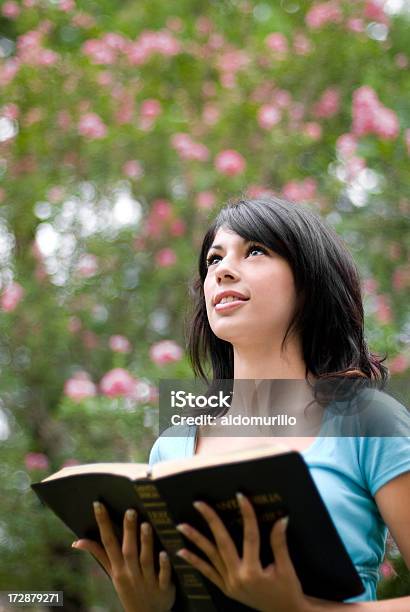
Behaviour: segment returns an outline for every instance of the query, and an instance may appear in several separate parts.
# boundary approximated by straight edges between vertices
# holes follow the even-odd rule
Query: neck
[[[294,341],[290,341],[285,345],[283,353],[280,349],[280,342],[267,345],[266,340],[259,344],[253,342],[244,346],[240,346],[234,345],[233,349],[234,355],[234,379],[251,379],[255,380],[270,379],[305,379],[305,372],[306,366],[302,354],[300,344]]]

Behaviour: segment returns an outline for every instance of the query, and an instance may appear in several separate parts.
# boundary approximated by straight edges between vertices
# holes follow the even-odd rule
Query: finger
[[[295,573],[292,561],[290,557],[287,544],[286,533],[287,525],[289,517],[285,517],[276,521],[271,531],[270,537],[270,541],[275,560],[275,565],[278,571],[288,571]]]
[[[172,572],[170,560],[168,555],[165,551],[161,551],[159,555],[159,560],[160,566],[158,579],[159,581],[159,590],[167,590],[171,584],[171,580]]]
[[[204,502],[200,501],[196,501],[193,505],[202,515],[207,522],[214,536],[218,551],[226,567],[230,569],[234,569],[239,565],[240,561],[237,550],[223,522],[214,510]]]
[[[133,509],[129,508],[124,514],[123,525],[123,537],[122,552],[124,560],[126,564],[134,575],[139,575],[141,571],[139,563],[138,555],[137,532],[137,512]]]
[[[101,539],[112,568],[116,567],[121,568],[123,564],[123,559],[119,544],[113,530],[108,511],[102,503],[98,502],[93,502],[94,511],[100,533]]]
[[[94,556],[103,566],[109,575],[111,575],[111,565],[107,555],[105,551],[101,545],[91,540],[85,539],[81,539],[73,542],[72,547],[78,550],[83,550],[88,552]]]
[[[203,535],[191,526],[185,523],[176,525],[176,528],[206,554],[221,576],[226,577],[227,575],[227,569],[216,547]]]
[[[141,525],[141,541],[140,564],[141,570],[145,580],[150,584],[154,583],[156,578],[155,576],[153,556],[153,537],[151,525],[147,522],[143,522]]]
[[[225,584],[222,578],[210,565],[193,553],[184,548],[179,550],[176,554],[185,560],[189,563],[211,581],[219,588],[224,592]]]
[[[237,493],[238,504],[243,518],[244,531],[243,544],[242,558],[245,564],[255,568],[260,566],[260,536],[258,523],[254,509],[249,499],[241,493]]]

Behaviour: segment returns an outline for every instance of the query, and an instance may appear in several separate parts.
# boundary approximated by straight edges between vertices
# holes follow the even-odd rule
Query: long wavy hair
[[[362,299],[360,277],[354,261],[342,239],[311,209],[276,197],[249,198],[244,197],[230,201],[221,209],[204,236],[198,260],[198,272],[189,284],[190,306],[185,318],[185,337],[187,352],[194,374],[207,384],[210,392],[215,381],[234,380],[234,361],[232,344],[216,336],[209,325],[203,288],[207,273],[206,256],[220,227],[230,229],[246,240],[262,243],[286,259],[293,273],[297,301],[294,315],[286,331],[281,346],[282,352],[289,334],[295,332],[300,335],[304,361],[306,365],[305,379],[310,371],[316,379],[313,387],[316,400],[325,403],[329,400],[329,392],[334,395],[336,387],[343,393],[344,383],[348,378],[350,391],[353,378],[360,385],[384,388],[389,378],[388,368],[381,363],[386,360],[369,351],[364,334],[364,313]]]

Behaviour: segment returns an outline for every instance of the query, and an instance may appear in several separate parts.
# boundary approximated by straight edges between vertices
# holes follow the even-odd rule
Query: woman
[[[384,385],[388,374],[380,360],[368,351],[364,337],[362,304],[359,277],[353,261],[337,234],[308,209],[273,197],[233,202],[224,207],[204,237],[199,259],[199,275],[193,286],[194,308],[188,336],[188,349],[195,374],[207,379],[203,366],[208,358],[212,366],[212,380],[272,379],[305,381],[314,386],[330,377],[357,375]],[[358,426],[360,414],[348,423],[355,435],[287,438],[288,445],[302,453],[343,541],[363,581],[366,593],[348,602],[335,603],[304,596],[287,550],[285,521],[276,522],[270,535],[276,564],[263,569],[259,562],[259,532],[251,503],[243,495],[238,498],[244,521],[244,546],[241,558],[215,511],[203,502],[195,507],[209,522],[215,541],[215,545],[187,525],[179,525],[180,531],[207,555],[209,563],[184,549],[179,554],[232,598],[257,610],[293,611],[341,610],[349,604],[351,610],[403,611],[410,609],[410,597],[376,602],[377,570],[383,558],[387,527],[393,535],[406,563],[410,568],[410,454],[409,415],[402,405],[380,391],[375,391],[371,400],[378,406],[377,415],[389,414],[389,424],[393,424],[391,436],[365,432]],[[175,593],[171,578],[169,559],[164,558],[158,577],[153,570],[150,530],[141,537],[141,555],[136,547],[135,523],[124,522],[124,542],[121,550],[112,533],[109,518],[104,508],[99,523],[104,548],[83,539],[78,547],[93,553],[109,572],[125,611],[170,610]],[[255,439],[211,437],[205,427],[187,427],[179,437],[160,436],[150,452],[150,463],[200,453],[212,453],[255,444]],[[241,301],[221,306],[222,292],[238,292]]]

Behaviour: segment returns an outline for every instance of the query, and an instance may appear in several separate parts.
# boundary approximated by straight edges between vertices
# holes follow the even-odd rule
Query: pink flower
[[[347,29],[351,31],[356,33],[360,33],[364,32],[365,28],[365,24],[361,18],[351,18],[347,20],[346,25]]]
[[[410,265],[404,265],[397,268],[394,272],[392,276],[392,286],[396,291],[400,291],[410,286]]]
[[[340,105],[340,96],[339,91],[335,88],[327,88],[324,92],[319,100],[315,105],[313,109],[313,114],[318,118],[329,118],[335,115],[339,111]]]
[[[364,10],[364,15],[368,20],[386,24],[386,26],[389,22],[388,17],[384,11],[384,0],[366,0]]]
[[[140,110],[142,117],[151,119],[155,119],[161,112],[161,105],[159,101],[155,99],[147,99],[142,102]]]
[[[204,35],[209,34],[211,33],[214,28],[214,26],[212,22],[209,18],[204,16],[199,16],[201,17],[198,17],[195,23],[195,28],[197,32]]]
[[[91,139],[100,139],[105,137],[107,133],[107,128],[106,126],[98,115],[94,113],[87,113],[81,117],[78,126],[78,130],[81,135]]]
[[[79,259],[77,264],[76,269],[77,274],[83,278],[89,278],[95,275],[98,271],[98,260],[95,255],[86,253],[86,254],[81,255]]]
[[[257,184],[252,184],[248,186],[247,191],[247,195],[252,198],[256,198],[266,196],[276,196],[275,192],[271,189]]]
[[[115,50],[109,47],[103,40],[95,39],[89,39],[84,42],[82,48],[82,52],[87,55],[92,63],[96,65],[111,65],[115,63],[116,58],[117,54]]]
[[[269,34],[266,38],[265,41],[266,46],[278,56],[284,56],[288,51],[288,43],[286,37],[282,34],[277,32]]]
[[[220,71],[234,75],[238,71],[243,68],[247,66],[249,62],[249,57],[246,52],[242,51],[243,50],[232,49],[221,54],[218,58],[216,63]]]
[[[30,452],[25,455],[24,461],[27,470],[31,471],[36,470],[46,470],[49,466],[49,461],[47,456],[44,453]]]
[[[151,214],[152,218],[159,220],[166,220],[170,218],[172,213],[172,207],[171,203],[167,200],[163,199],[158,199],[153,201],[152,205]]]
[[[92,397],[96,395],[96,387],[93,382],[92,382],[88,373],[84,371],[80,371],[73,375],[70,379],[66,380],[64,387],[64,394],[71,399],[76,402],[80,402],[84,399],[88,397]]]
[[[384,139],[393,139],[397,138],[399,131],[399,123],[398,118],[394,111],[381,105],[377,109],[374,115],[373,120],[374,121],[373,128],[377,135]]]
[[[410,364],[407,356],[403,354],[399,354],[391,360],[388,366],[391,374],[399,374],[407,370]],[[387,575],[383,573],[383,577]]]
[[[62,12],[69,12],[75,9],[75,4],[74,0],[60,0],[58,7]]]
[[[5,105],[0,109],[0,115],[10,120],[15,120],[19,117],[20,111],[19,107],[15,104],[14,103],[10,103]]]
[[[291,104],[292,100],[291,94],[286,90],[277,90],[274,94],[274,100],[275,104],[281,108],[287,108]]]
[[[1,11],[2,9],[2,14],[7,18],[12,19],[16,19],[19,15],[21,10],[19,6],[16,2],[12,1],[8,1],[3,4]]]
[[[354,91],[353,97],[352,112],[353,119],[352,132],[359,137],[371,133],[375,134],[385,139],[395,139],[399,133],[399,124],[397,116],[392,110],[383,106],[379,100],[375,91],[370,86],[363,86]]]
[[[357,140],[354,135],[349,133],[345,133],[338,138],[336,142],[336,148],[341,157],[346,158],[351,157],[356,152],[357,148]]]
[[[109,346],[112,351],[122,353],[129,353],[131,350],[131,345],[129,341],[125,336],[121,335],[114,335],[109,338]]]
[[[396,573],[393,567],[389,561],[385,560],[379,567],[380,573],[381,574],[383,578],[388,579],[396,575]]]
[[[306,14],[305,21],[307,26],[312,29],[317,29],[329,23],[339,23],[342,18],[342,13],[337,1],[331,0],[330,1],[313,5]]]
[[[3,311],[8,312],[13,312],[21,300],[24,294],[24,289],[20,284],[16,282],[11,282],[4,290],[0,298],[0,305]]]
[[[316,180],[308,177],[302,181],[290,181],[283,186],[282,192],[285,198],[295,202],[301,202],[310,200],[314,198],[316,194],[317,184]]]
[[[177,259],[176,255],[173,249],[169,248],[162,248],[156,255],[155,260],[159,267],[168,267],[173,265],[176,263]]]
[[[392,322],[392,314],[391,307],[389,301],[389,297],[383,294],[379,294],[376,298],[376,309],[375,316],[378,322],[383,324],[387,324]]]
[[[137,179],[142,177],[144,172],[141,165],[139,161],[135,160],[129,160],[122,165],[122,171],[127,177]]]
[[[215,194],[211,191],[202,191],[197,194],[195,202],[197,208],[204,210],[209,210],[214,206],[216,202],[216,198]]]
[[[364,292],[369,294],[373,294],[378,290],[379,286],[379,285],[378,281],[373,278],[368,278],[363,280],[362,284],[362,288]]]
[[[305,134],[310,138],[315,141],[320,139],[322,135],[322,128],[320,124],[316,122],[308,122],[304,124],[304,128],[303,129]]]
[[[215,160],[215,167],[218,172],[227,176],[235,176],[241,174],[245,170],[246,166],[246,162],[244,158],[240,153],[235,150],[229,149],[221,151],[216,157]]]
[[[275,125],[280,122],[281,118],[281,112],[278,108],[273,105],[266,104],[262,106],[259,110],[258,115],[258,122],[261,128],[269,130]]]
[[[60,186],[57,185],[50,188],[47,193],[47,197],[50,203],[57,203],[61,202],[64,196],[64,188]]]
[[[184,221],[183,220],[178,218],[171,222],[170,229],[170,234],[173,236],[178,237],[184,235],[186,230],[186,225]]]
[[[173,148],[175,148],[181,159],[188,160],[206,161],[209,157],[209,151],[207,147],[201,143],[197,143],[192,140],[189,134],[183,133],[175,133],[171,139],[171,144]]]
[[[100,381],[100,389],[103,394],[108,397],[131,396],[135,389],[136,380],[128,371],[122,368],[115,368],[106,373]]]
[[[136,41],[128,45],[126,52],[129,62],[134,65],[141,65],[148,61],[152,54],[158,53],[162,55],[171,57],[179,53],[181,49],[181,45],[170,32],[165,30],[159,31],[155,31],[144,30]]]
[[[21,63],[20,58],[13,57],[4,61],[4,62],[0,67],[0,86],[6,86],[13,80],[17,73],[20,67]]]
[[[164,340],[154,343],[150,348],[149,355],[151,360],[157,365],[162,365],[168,363],[176,362],[181,360],[183,355],[183,350],[175,341],[169,340]]]

